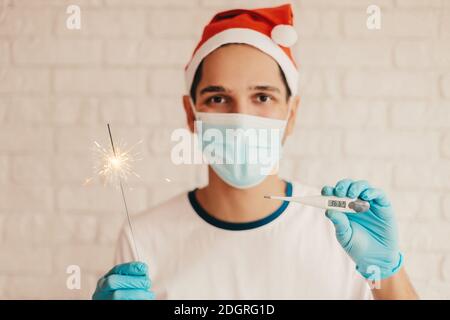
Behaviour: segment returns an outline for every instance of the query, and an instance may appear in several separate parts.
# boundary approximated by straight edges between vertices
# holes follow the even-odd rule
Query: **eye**
[[[206,104],[219,104],[224,103],[226,102],[226,98],[222,96],[216,95],[211,97],[206,100]]]
[[[274,100],[270,95],[264,94],[258,94],[256,97],[258,102],[261,103],[266,103],[271,101]]]

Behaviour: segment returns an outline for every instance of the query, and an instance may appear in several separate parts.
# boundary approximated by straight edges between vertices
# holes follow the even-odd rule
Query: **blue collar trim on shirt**
[[[289,202],[284,200],[282,204],[276,211],[261,219],[254,221],[241,223],[229,222],[217,219],[210,214],[201,206],[197,200],[195,193],[197,189],[188,192],[188,198],[192,207],[201,218],[210,224],[222,229],[238,231],[243,230],[253,229],[264,225],[269,223],[275,219],[283,213],[288,206]],[[285,192],[286,196],[292,196],[292,185],[290,182],[286,182],[286,187]]]

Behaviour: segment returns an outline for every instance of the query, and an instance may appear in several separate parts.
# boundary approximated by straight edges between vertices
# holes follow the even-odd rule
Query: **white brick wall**
[[[92,175],[91,147],[94,140],[107,143],[105,122],[112,122],[115,136],[132,143],[144,139],[141,150],[144,159],[134,167],[142,179],[131,180],[127,196],[132,214],[206,181],[203,167],[179,167],[170,163],[171,131],[186,124],[180,96],[184,92],[183,69],[206,22],[219,10],[250,5],[248,0],[0,0],[0,9],[7,3],[6,11],[0,12],[0,169],[0,298],[90,298],[98,276],[111,266],[115,241],[124,217],[118,191],[95,182],[83,187],[84,180]],[[300,39],[296,52],[301,71],[301,104],[294,138],[287,142],[283,176],[318,186],[346,177],[368,180],[389,192],[399,219],[401,244],[406,256],[408,272],[423,298],[450,298],[450,105],[450,0],[298,0],[293,2]],[[67,30],[66,25],[66,7],[70,4],[81,5],[82,30]],[[382,11],[381,30],[371,31],[366,28],[366,7],[371,4],[379,5]],[[68,290],[66,268],[72,264],[80,265],[82,272],[82,290]],[[282,0],[254,0],[251,7],[281,4]]]

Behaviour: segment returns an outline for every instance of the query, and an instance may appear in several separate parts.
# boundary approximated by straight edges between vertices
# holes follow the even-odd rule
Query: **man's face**
[[[196,110],[202,112],[241,113],[277,119],[286,119],[288,110],[288,104],[286,88],[278,65],[273,58],[252,46],[241,44],[232,44],[218,48],[205,58],[203,63],[201,80],[196,91]]]

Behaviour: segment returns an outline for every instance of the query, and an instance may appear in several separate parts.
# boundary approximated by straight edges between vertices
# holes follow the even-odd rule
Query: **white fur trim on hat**
[[[293,96],[297,94],[298,88],[298,71],[294,63],[282,49],[271,38],[260,32],[251,29],[243,28],[232,28],[223,31],[215,35],[206,41],[196,52],[189,63],[185,72],[186,90],[189,93],[196,70],[201,61],[210,53],[222,45],[229,43],[241,43],[248,44],[258,49],[272,57],[279,64],[285,75],[289,87]]]
[[[277,25],[272,29],[271,33],[271,37],[273,41],[282,46],[286,47],[290,47],[296,43],[297,39],[297,33],[293,26],[289,25]]]

